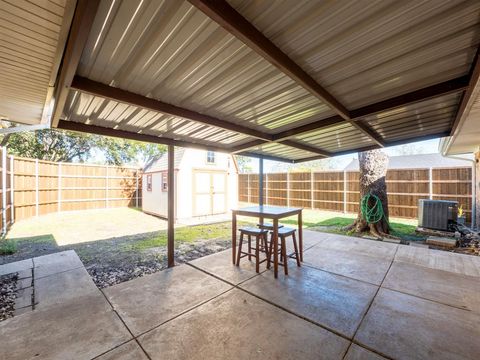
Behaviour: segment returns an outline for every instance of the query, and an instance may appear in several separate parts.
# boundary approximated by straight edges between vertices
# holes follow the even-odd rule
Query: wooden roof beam
[[[324,151],[316,147],[306,144],[290,140],[286,140],[278,142],[284,145],[299,149],[313,153],[317,154],[318,157],[325,158],[332,156],[332,154],[326,151]]]
[[[105,136],[114,137],[132,140],[167,145],[172,145],[180,147],[191,148],[227,153],[231,153],[227,147],[223,147],[216,145],[210,145],[190,142],[164,137],[159,137],[152,135],[131,132],[129,131],[119,130],[105,127],[74,122],[70,121],[60,120],[57,127],[59,129],[93,134]]]
[[[273,43],[261,32],[231,6],[226,1],[220,0],[187,0],[192,4],[221,26],[240,40],[303,87],[330,107],[344,119],[349,120],[350,116],[348,109],[345,107],[315,80]]]
[[[388,142],[384,145],[387,147],[401,145],[413,142],[429,140],[444,137],[449,136],[449,131],[442,131],[442,132],[431,134],[421,135],[411,138],[394,141]],[[377,145],[370,145],[364,147],[343,151],[332,153],[332,156],[337,156],[366,151],[381,148]],[[319,159],[318,155],[313,157],[310,157],[293,161],[297,163],[315,160]]]
[[[332,156],[332,154],[328,152],[322,150],[316,147],[306,144],[290,140],[286,140],[278,142],[278,143],[295,148],[314,153],[320,157],[324,158]],[[230,148],[230,152],[236,154],[234,153],[244,152],[245,150],[253,148],[263,144],[268,143],[266,141],[258,140],[255,140]]]
[[[268,141],[272,141],[272,135],[240,125],[229,122],[207,115],[183,108],[141,95],[117,88],[79,76],[75,76],[71,85],[72,89],[120,102],[174,116],[226,130],[254,137],[263,140]]]
[[[361,119],[381,112],[395,109],[404,106],[461,91],[467,88],[470,76],[463,76],[427,87],[386,100],[362,107],[351,111],[352,119],[356,122]],[[311,131],[323,129],[343,123],[343,119],[338,116],[334,116],[326,118],[288,130],[278,133],[274,135],[274,140],[278,141]]]
[[[93,24],[100,0],[78,0],[74,14],[70,31],[66,45],[61,67],[59,74],[54,96],[55,100],[51,124],[54,128],[57,126],[62,114],[73,78],[74,78],[84,47],[88,39],[89,34]]]
[[[269,160],[281,162],[293,163],[296,161],[288,159],[274,156],[261,154],[254,153],[248,152],[241,152],[234,155],[251,157],[258,158],[262,158],[266,160]]]

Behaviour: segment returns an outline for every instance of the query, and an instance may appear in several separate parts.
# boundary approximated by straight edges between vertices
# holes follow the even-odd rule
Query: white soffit
[[[38,0],[27,1],[23,0],[0,0],[0,117],[16,123],[27,124],[47,124],[48,120],[55,82],[71,23],[76,2],[75,0],[52,0],[48,1]]]

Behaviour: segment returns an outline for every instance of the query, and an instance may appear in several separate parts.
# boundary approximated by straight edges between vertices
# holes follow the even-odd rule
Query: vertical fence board
[[[4,180],[3,171],[6,175],[5,182],[6,192],[2,182],[0,186],[0,193],[2,197],[2,212],[4,193],[6,200],[6,214],[7,224],[11,224],[14,220],[20,220],[40,215],[61,211],[81,210],[111,207],[141,206],[141,172],[135,168],[116,166],[109,166],[109,172],[107,177],[106,166],[90,164],[66,163],[60,163],[19,157],[9,156],[1,166],[0,181]]]
[[[309,172],[271,173],[267,174],[267,198],[268,204],[282,206],[294,206],[352,213],[357,213],[360,199],[359,192],[359,171],[323,171],[321,172]],[[386,176],[390,215],[394,217],[417,218],[418,199],[441,199],[458,201],[464,210],[468,221],[470,221],[472,204],[472,170],[469,166],[458,168],[389,169]],[[256,203],[258,199],[258,174],[239,174],[238,198],[240,202]]]

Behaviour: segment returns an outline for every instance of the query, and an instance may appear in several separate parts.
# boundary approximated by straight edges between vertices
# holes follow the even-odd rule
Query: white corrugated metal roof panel
[[[293,127],[316,119],[331,116],[333,112],[291,79],[246,46],[186,1],[145,1],[133,0],[120,2],[102,1],[89,41],[83,54],[78,72],[81,76],[192,110],[271,133]]]
[[[203,144],[212,145],[218,144],[236,146],[249,141],[248,136],[183,119],[148,110],[76,91],[71,91],[67,100],[64,115],[65,120],[109,128],[156,136],[164,136],[175,139],[189,140]]]
[[[480,40],[479,24],[480,2],[475,0],[466,1],[456,0],[401,1],[391,0],[365,1],[298,1],[294,3],[287,1],[262,1],[229,0],[235,8],[346,106],[352,109],[467,74]]]
[[[0,117],[15,122],[26,124],[39,124],[42,120],[46,123],[48,112],[46,108],[51,98],[58,68],[69,29],[75,1],[61,0],[56,2],[42,1],[2,0],[0,5]]]
[[[342,151],[346,151],[355,148],[365,147],[374,144],[371,139],[349,123],[346,122],[341,124],[322,129],[316,130],[296,136],[295,139],[307,144],[315,146],[319,148],[333,153]]]
[[[350,111],[452,79],[457,79],[455,94],[440,96],[426,96],[429,100],[407,105],[355,120],[380,135],[375,141],[369,131],[361,131],[346,121],[336,122],[335,113],[313,94],[312,86],[301,86],[298,75],[296,81],[268,61],[187,1],[173,0],[103,0],[100,6],[76,74],[88,79],[238,125],[258,132],[252,135],[264,139],[301,125],[324,122],[332,125],[304,133],[292,132],[288,140],[299,142],[301,149],[277,143],[268,143],[246,150],[251,153],[294,160],[317,156],[323,152],[340,153],[373,147],[378,143],[392,144],[422,136],[438,136],[450,131],[462,94],[459,89],[471,69],[473,56],[480,42],[480,2],[472,0],[417,0],[260,1],[228,0],[233,7]],[[217,144],[227,147],[250,143],[254,138],[197,122],[72,91],[65,108],[65,120],[209,145]],[[306,145],[319,151],[306,151]]]
[[[450,130],[456,113],[457,105],[460,100],[461,95],[457,93],[446,95],[392,110],[381,112],[373,116],[368,116],[364,121],[387,141],[396,141],[417,133],[425,135],[446,132]]]

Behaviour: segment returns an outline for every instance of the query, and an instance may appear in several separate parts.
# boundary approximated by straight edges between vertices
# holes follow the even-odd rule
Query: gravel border
[[[16,292],[18,277],[18,273],[13,273],[0,276],[0,321],[5,320],[14,316],[15,310],[15,306]]]
[[[85,266],[87,270],[94,282],[100,289],[104,288],[163,270],[167,268],[167,249],[164,245],[163,247],[151,248],[142,252],[137,259],[128,259],[128,261],[117,262],[109,264],[101,264],[95,263]],[[175,259],[178,264],[185,263],[204,256],[228,249],[231,245],[231,240],[224,240],[218,239],[216,240],[200,240],[193,243],[181,243],[175,251]]]

